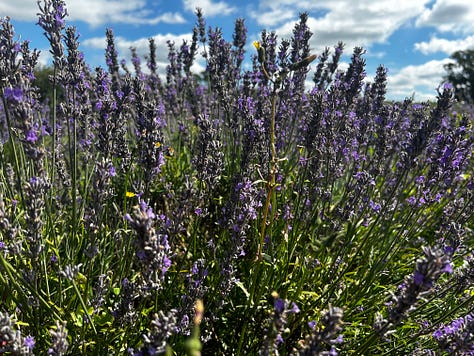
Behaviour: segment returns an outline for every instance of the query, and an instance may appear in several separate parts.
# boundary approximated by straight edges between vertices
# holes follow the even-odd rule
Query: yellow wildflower
[[[266,60],[266,54],[265,50],[261,45],[259,41],[254,41],[253,44],[257,50],[258,54],[258,60],[260,64],[264,64],[264,63]]]

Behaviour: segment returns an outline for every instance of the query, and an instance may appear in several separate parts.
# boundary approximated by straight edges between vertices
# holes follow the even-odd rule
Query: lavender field
[[[198,8],[192,42],[169,43],[167,48],[157,48],[151,38],[147,60],[140,59],[133,48],[131,65],[117,57],[112,29],[107,29],[106,68],[90,68],[82,54],[77,30],[67,25],[66,4],[60,0],[40,0],[38,28],[50,41],[53,70],[49,80],[50,96],[41,95],[35,76],[39,53],[17,34],[7,17],[0,20],[0,355],[474,355],[474,141],[472,112],[455,101],[451,84],[440,85],[436,102],[392,101],[386,98],[387,68],[380,66],[372,83],[367,83],[363,48],[345,49],[341,42],[322,53],[310,52],[307,14],[302,13],[289,40],[264,30],[250,53],[244,19],[237,19],[231,43],[225,40],[221,29],[208,27]],[[165,77],[157,70],[156,51],[167,51],[169,60]],[[205,57],[206,73],[196,74],[190,69],[199,54]],[[344,50],[353,54],[347,70],[337,69]]]

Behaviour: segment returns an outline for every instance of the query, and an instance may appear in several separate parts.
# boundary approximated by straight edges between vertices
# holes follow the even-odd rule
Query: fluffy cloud
[[[149,10],[146,0],[130,0],[126,1],[116,0],[83,0],[66,2],[66,7],[69,14],[68,20],[74,21],[75,20],[83,21],[94,27],[98,27],[108,23],[146,24],[153,25],[159,23],[182,23],[186,22],[183,16],[178,13],[166,13],[156,14]],[[14,1],[6,1],[0,2],[0,13],[5,14],[17,20],[34,21],[37,19],[38,8],[36,0],[18,0]]]
[[[187,21],[178,13],[172,13],[154,14],[148,9],[146,0],[130,0],[126,1],[114,0],[83,0],[80,2],[74,2],[68,5],[71,20],[81,20],[86,22],[93,26],[98,26],[109,23],[147,24],[151,25],[163,22],[166,23],[183,23]]]
[[[36,15],[38,11],[37,0],[17,0],[15,1],[4,1],[0,2],[0,13],[2,17],[6,15],[12,18],[19,20],[35,20],[37,16]]]
[[[446,74],[443,65],[451,61],[447,58],[442,60],[432,60],[420,65],[410,65],[403,68],[396,73],[388,75],[388,91],[391,97],[397,99],[402,99],[415,93],[415,100],[433,100],[436,96],[436,90],[439,86],[442,80],[442,76]]]
[[[198,7],[202,9],[204,16],[211,17],[217,15],[229,15],[237,11],[237,8],[229,5],[229,4],[223,1],[214,2],[211,0],[183,0],[183,5],[185,9],[193,13]]]
[[[127,40],[126,38],[119,36],[114,37],[116,49],[119,53],[119,57],[124,57],[129,56],[130,48],[132,47],[136,48],[138,55],[143,56],[148,54],[149,46],[149,42],[148,38],[143,38],[135,40]],[[168,47],[167,42],[169,41],[174,42],[176,47],[178,47],[182,44],[183,40],[190,42],[192,38],[192,34],[190,33],[180,35],[166,34],[158,34],[153,37],[156,45],[160,50],[156,52],[158,61],[167,62],[167,49]],[[88,47],[95,49],[106,49],[106,37],[96,37],[82,41],[82,45]]]
[[[420,42],[414,44],[414,49],[426,55],[438,52],[442,52],[449,55],[459,50],[463,50],[470,49],[474,48],[474,34],[463,39],[455,40],[450,40],[436,37],[432,37],[429,42]]]
[[[342,40],[351,51],[354,46],[370,47],[373,43],[384,43],[397,30],[423,11],[428,0],[419,1],[405,0],[397,1],[397,6],[393,6],[393,0],[381,0],[375,3],[371,0],[353,1],[349,0],[304,1],[298,2],[296,8],[293,1],[285,0],[276,0],[270,1],[266,0],[260,2],[258,8],[251,10],[250,15],[262,25],[271,26],[278,26],[276,30],[280,37],[290,38],[298,12],[309,11],[312,15],[308,21],[308,25],[315,34],[311,41],[311,46],[318,52],[327,46],[331,46]]]
[[[443,32],[474,33],[474,24],[473,20],[474,16],[474,1],[458,0],[437,0],[434,5],[430,8],[425,9],[416,22],[416,26],[432,26]]]
[[[168,41],[175,42],[175,48],[178,50],[183,41],[191,42],[192,36],[191,32],[185,34],[178,35],[168,34],[158,34],[153,37],[155,44],[159,50],[156,51],[158,72],[164,75],[166,66],[169,64],[168,57]],[[133,71],[130,59],[131,59],[131,53],[130,48],[134,47],[138,55],[142,59],[149,54],[149,38],[143,38],[132,41],[119,36],[114,37],[116,49],[117,50],[119,59],[125,59],[127,62],[131,70]],[[106,37],[96,37],[85,40],[81,43],[83,46],[98,50],[105,50],[106,46]],[[194,73],[200,73],[205,69],[202,63],[202,59],[199,55],[191,69]],[[142,69],[146,72],[145,63],[142,62]]]

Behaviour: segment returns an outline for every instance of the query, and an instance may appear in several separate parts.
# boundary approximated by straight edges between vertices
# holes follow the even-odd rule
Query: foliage
[[[260,354],[264,355],[405,354],[464,354],[472,351],[474,282],[473,235],[473,132],[471,116],[451,111],[454,93],[449,84],[439,89],[436,103],[390,102],[386,100],[386,68],[379,67],[373,83],[365,83],[364,50],[355,47],[347,71],[336,70],[343,51],[342,43],[316,57],[309,49],[308,15],[302,13],[290,40],[279,40],[274,33],[262,32],[248,70],[242,68],[247,38],[244,20],[236,20],[233,42],[227,42],[219,28],[207,28],[199,8],[191,43],[169,43],[167,73],[161,77],[157,71],[154,40],[150,40],[150,53],[145,67],[132,49],[133,71],[118,60],[112,30],[107,30],[106,67],[90,71],[81,53],[75,28],[66,26],[66,7],[61,0],[40,1],[40,24],[50,42],[54,68],[52,108],[40,102],[33,73],[39,54],[16,40],[8,18],[0,21],[1,134],[0,155],[0,353],[51,355]],[[198,78],[189,70],[200,51],[206,60],[206,73]],[[309,67],[316,60],[312,89],[306,90]]]
[[[461,50],[453,53],[450,58],[454,61],[444,65],[444,67],[447,73],[444,79],[453,85],[456,98],[460,101],[472,104],[474,103],[474,50]]]
[[[62,98],[63,94],[62,90],[51,83],[52,78],[54,78],[54,67],[50,66],[37,66],[34,71],[34,79],[33,84],[38,90],[39,99],[43,101],[47,100],[51,103],[54,97]],[[54,93],[54,88],[56,87],[57,93]]]

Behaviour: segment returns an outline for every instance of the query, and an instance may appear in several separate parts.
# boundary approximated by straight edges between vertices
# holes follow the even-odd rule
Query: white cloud
[[[49,49],[41,49],[40,51],[40,55],[38,59],[38,64],[40,67],[44,67],[50,65],[52,61],[52,57],[49,51]]]
[[[193,12],[195,12],[196,8],[201,8],[204,16],[211,17],[217,15],[229,15],[237,11],[236,7],[234,7],[223,1],[214,2],[211,0],[183,0],[183,5],[186,10]]]
[[[106,23],[152,24],[156,24],[161,22],[168,23],[183,23],[187,21],[178,13],[166,13],[157,15],[148,10],[146,0],[130,0],[126,1],[114,0],[83,0],[80,2],[74,2],[68,5],[68,10],[71,20],[79,20],[84,21],[93,26],[97,27]]]
[[[1,16],[8,16],[16,20],[32,20],[36,19],[36,15],[38,11],[37,0],[27,0],[5,1],[0,1],[0,12]]]
[[[443,32],[448,32],[471,33],[474,31],[474,1],[466,0],[437,0],[434,5],[430,8],[425,9],[416,22],[416,26],[433,26]]]
[[[131,63],[131,53],[130,48],[134,47],[138,55],[142,61],[142,70],[147,73],[146,63],[143,58],[149,54],[149,38],[142,38],[137,40],[131,41],[117,35],[114,40],[119,60],[124,59],[126,60],[130,70],[133,71],[133,67]],[[168,56],[168,41],[174,42],[177,52],[184,40],[190,43],[193,35],[190,32],[185,34],[178,35],[168,34],[158,34],[153,37],[156,46],[159,50],[156,51],[156,59],[159,74],[164,75],[166,67],[169,63],[167,56]],[[106,46],[106,37],[95,37],[83,41],[81,45],[92,49],[105,50]],[[198,55],[197,56],[194,63],[191,68],[191,71],[195,73],[200,73],[205,70],[202,57]]]
[[[313,1],[301,0],[296,2],[293,0],[260,0],[257,7],[252,6],[249,12],[249,16],[257,21],[260,25],[267,26],[276,26],[290,19],[294,20],[298,16],[299,12],[320,9],[322,10],[328,8],[324,3],[328,1],[317,2]],[[332,3],[336,5],[337,0]]]
[[[186,21],[182,15],[178,13],[166,13],[156,14],[149,10],[146,0],[130,0],[126,1],[116,0],[82,0],[66,2],[66,7],[69,15],[65,20],[73,20],[83,21],[94,27],[98,27],[107,23],[147,24],[152,25],[159,23],[185,23]],[[39,10],[36,0],[16,0],[14,1],[4,1],[0,2],[0,13],[7,15],[16,20],[35,21]]]
[[[391,100],[402,100],[413,95],[416,101],[425,101],[430,100],[432,101],[436,99],[436,90],[440,85],[442,81],[442,77],[446,74],[443,65],[451,61],[448,57],[442,60],[432,60],[420,65],[411,65],[404,67],[396,72],[389,69],[387,79],[387,98]],[[305,84],[308,91],[315,85],[312,81],[313,75],[313,71],[309,73]],[[346,71],[351,63],[345,62],[339,62],[338,70]],[[363,81],[373,83],[375,76],[368,74]]]
[[[376,43],[385,43],[391,35],[401,27],[408,24],[415,17],[423,12],[424,6],[429,0],[418,1],[406,0],[399,0],[395,7],[392,0],[381,0],[377,2],[370,0],[355,1],[351,0],[337,0],[305,1],[297,2],[297,6],[290,0],[266,0],[260,2],[257,8],[252,9],[250,13],[261,25],[270,26],[277,26],[276,31],[279,36],[285,38],[291,37],[295,22],[298,18],[298,13],[302,11],[308,11],[311,15],[308,20],[308,26],[316,35],[312,37],[310,45],[318,53],[325,47],[334,45],[339,41],[343,41],[346,45],[346,52],[351,52],[353,47],[362,46],[367,48]],[[285,16],[275,16],[281,13]]]
[[[396,73],[391,73],[388,77],[388,93],[392,99],[403,99],[412,95],[415,94],[415,100],[434,100],[436,96],[436,90],[442,81],[442,77],[446,74],[443,65],[450,62],[449,57],[442,60],[432,60],[420,65],[410,65],[403,68]]]
[[[168,62],[167,57],[168,52],[167,50],[168,46],[167,42],[171,41],[175,43],[175,47],[178,48],[182,43],[184,39],[190,43],[193,34],[189,33],[180,35],[166,34],[158,34],[153,37],[156,47],[160,49],[160,50],[156,52],[158,61]],[[116,50],[118,51],[121,58],[130,57],[130,48],[132,47],[136,48],[138,54],[142,56],[148,54],[149,46],[149,42],[148,38],[142,38],[135,40],[128,40],[120,36],[114,37]],[[106,37],[97,37],[84,40],[81,44],[84,46],[96,49],[105,49],[107,45],[106,42]]]
[[[453,40],[444,39],[444,38],[433,37],[427,42],[419,42],[414,44],[414,49],[426,55],[438,52],[442,52],[449,55],[459,50],[463,50],[470,49],[474,48],[474,34],[463,39]]]
[[[272,7],[262,16],[258,10],[251,10],[249,14],[252,18],[256,19],[259,24],[265,26],[272,26],[283,21],[287,20],[294,19],[296,15],[293,11],[288,11],[287,9],[278,7]]]

